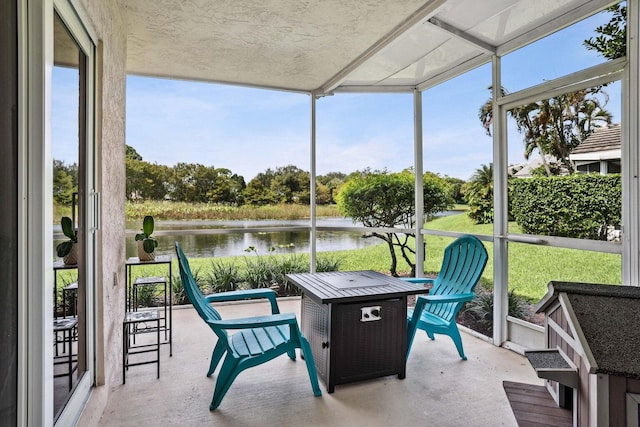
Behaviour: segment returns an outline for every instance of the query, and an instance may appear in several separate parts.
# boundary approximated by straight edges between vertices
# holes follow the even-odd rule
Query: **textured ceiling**
[[[127,71],[134,74],[197,80],[322,93],[337,90],[404,90],[432,85],[489,61],[494,53],[503,54],[560,29],[611,4],[611,0],[364,0],[235,0],[121,0],[128,28]]]
[[[187,78],[310,91],[319,87],[423,4],[423,0],[380,1],[376,0],[318,0],[294,1],[272,0],[128,0],[122,2],[128,24],[127,68],[130,73],[163,76],[178,76]]]

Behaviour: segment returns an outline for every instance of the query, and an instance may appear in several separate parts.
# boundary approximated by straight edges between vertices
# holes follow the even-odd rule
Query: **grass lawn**
[[[621,284],[621,259],[620,255],[515,243],[509,243],[509,288],[533,302],[537,302],[546,292],[549,281],[570,281],[609,284]],[[390,258],[386,244],[358,250],[341,251],[344,261],[341,268],[345,270],[368,268],[388,272],[390,263]],[[492,235],[493,224],[475,225],[464,213],[437,219],[427,224],[427,228],[476,234]],[[440,267],[444,249],[453,239],[445,237],[425,235],[426,247],[425,273],[437,273]],[[493,243],[484,242],[490,256],[481,281],[490,290],[493,283]],[[406,273],[410,270],[403,261],[399,259],[399,271]],[[514,232],[520,232],[514,222],[509,229]]]
[[[513,289],[516,293],[536,302],[546,293],[548,281],[565,281],[586,282],[606,284],[621,284],[621,256],[616,254],[607,254],[574,249],[558,248],[518,243],[509,243],[509,254],[508,265],[509,289]],[[429,228],[489,235],[492,235],[492,225],[476,225],[465,215],[457,215],[439,219],[429,224]],[[483,275],[483,283],[492,285],[493,265],[493,247],[491,243],[485,242],[489,255],[489,260]],[[434,243],[443,241],[443,238],[427,236],[427,248],[431,242],[431,249],[438,249]],[[520,233],[519,229],[515,223],[510,223],[509,228],[510,232]],[[431,270],[433,264],[425,265],[425,270]],[[432,258],[428,253],[427,258]]]

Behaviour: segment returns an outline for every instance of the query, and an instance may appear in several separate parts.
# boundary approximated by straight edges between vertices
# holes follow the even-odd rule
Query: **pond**
[[[290,227],[309,226],[309,220],[246,220],[224,221],[156,221],[154,234],[159,243],[157,251],[160,255],[167,254],[174,255],[174,242],[178,241],[188,257],[207,257],[242,256],[247,254],[246,249],[254,246],[259,254],[268,254],[271,247],[275,248],[275,253],[309,253],[310,231],[288,231],[223,234],[192,234],[164,236],[155,234],[159,231],[240,229],[253,228]],[[380,239],[373,237],[363,237],[363,232],[319,231],[317,235],[316,247],[318,252],[332,251],[363,248],[368,246],[383,243]],[[336,217],[334,218],[317,218],[317,225],[324,227],[344,227],[355,226],[351,219]],[[133,237],[126,237],[126,257],[137,257],[137,245]],[[141,227],[141,221],[126,221],[127,234],[138,232]],[[54,257],[55,255],[55,245],[64,240],[58,223],[54,227]],[[441,213],[439,217],[459,213],[455,211]]]
[[[268,254],[271,247],[275,248],[275,253],[309,252],[310,238],[310,231],[301,231],[244,233],[224,234],[193,234],[178,236],[156,236],[159,245],[157,250],[159,254],[174,254],[174,241],[179,242],[187,256],[200,257],[210,257],[239,256],[246,255],[245,249],[254,246],[258,254]],[[156,221],[156,231],[171,230],[241,229],[247,228],[286,227],[297,227],[310,225],[308,220],[240,220],[236,221]],[[364,238],[361,232],[348,232],[323,231],[317,233],[316,247],[318,252],[361,248],[383,242],[376,238]],[[331,226],[338,227],[355,226],[350,219],[341,218],[324,218],[316,220],[318,226]],[[126,247],[126,253],[127,257],[137,256],[137,245],[133,238],[127,238]],[[140,226],[140,221],[126,223],[127,231],[136,231]]]

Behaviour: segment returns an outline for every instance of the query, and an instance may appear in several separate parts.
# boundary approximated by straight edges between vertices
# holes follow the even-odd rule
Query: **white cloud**
[[[310,169],[310,99],[308,95],[210,84],[135,77],[127,79],[127,141],[148,161],[171,165],[181,161],[226,168],[245,177],[247,181],[266,169],[293,164],[305,170]],[[411,94],[338,94],[332,97],[322,98],[317,102],[317,174],[323,174],[335,171],[350,172],[367,168],[399,171],[413,164],[413,99]],[[486,65],[423,93],[423,149],[425,170],[466,179],[478,168],[493,161],[492,138],[486,136],[477,116],[479,107],[490,97],[487,88],[491,83],[490,65]],[[537,47],[545,60],[527,56],[525,61],[509,54],[503,61],[504,85],[512,91],[524,85],[537,83],[553,74],[562,75],[572,71],[580,61],[602,62],[578,45],[595,27],[591,21],[582,24],[570,48],[555,46],[570,51],[550,60],[547,49]],[[522,137],[509,127],[509,163],[523,162]],[[612,96],[608,109],[618,118],[620,109],[620,87],[614,84],[607,89]]]

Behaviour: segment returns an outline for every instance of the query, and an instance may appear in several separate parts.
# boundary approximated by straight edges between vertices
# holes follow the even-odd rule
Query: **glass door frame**
[[[78,115],[80,132],[79,169],[83,182],[78,184],[84,189],[84,200],[79,200],[78,211],[79,222],[84,227],[78,234],[81,239],[80,246],[83,252],[82,261],[78,270],[78,282],[84,281],[84,296],[79,286],[78,295],[79,303],[84,305],[84,324],[78,328],[84,328],[84,340],[85,370],[55,424],[66,425],[74,422],[80,414],[92,389],[96,382],[95,351],[96,346],[95,335],[95,312],[96,302],[95,293],[97,280],[96,257],[98,224],[97,223],[96,161],[96,94],[96,43],[75,9],[68,0],[54,0],[54,11],[60,18],[77,44],[84,59],[79,61],[79,92],[81,99],[80,104],[83,108]]]
[[[18,205],[18,394],[17,411],[18,425],[51,426],[54,421],[53,341],[53,196],[53,161],[51,149],[51,95],[54,37],[54,9],[77,42],[86,60],[81,75],[84,80],[79,89],[84,96],[83,123],[81,127],[86,147],[82,160],[86,166],[84,186],[87,196],[82,202],[86,215],[84,236],[86,295],[86,370],[57,420],[57,425],[73,425],[78,418],[96,381],[96,326],[95,322],[97,277],[96,260],[98,220],[96,161],[97,151],[96,86],[97,42],[96,31],[80,18],[84,15],[68,0],[18,0],[18,189],[19,200]]]

